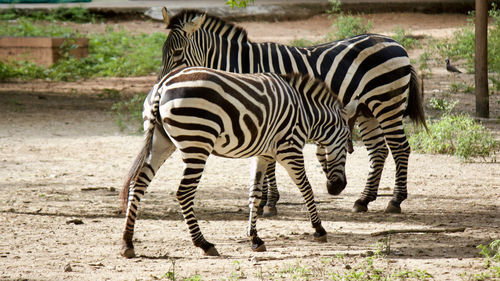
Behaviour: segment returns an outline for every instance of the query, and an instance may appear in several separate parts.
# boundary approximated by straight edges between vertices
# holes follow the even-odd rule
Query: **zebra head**
[[[327,176],[327,190],[330,195],[339,195],[347,185],[347,181],[345,173],[346,152],[353,153],[352,136],[352,132],[353,126],[351,120],[355,118],[358,101],[357,100],[353,100],[341,110],[342,124],[341,129],[344,133],[340,132],[336,135],[338,136],[331,145],[324,147],[326,155],[326,160],[323,165],[323,168]],[[321,156],[320,148],[318,148],[318,158]]]
[[[171,18],[169,16],[165,7],[163,7],[162,12],[164,21],[167,27],[170,31],[168,36],[163,45],[162,52],[162,68],[160,74],[159,72],[158,81],[165,75],[175,69],[190,66],[203,66],[205,53],[200,44],[196,44],[197,40],[196,36],[201,34],[197,33],[197,32],[205,21],[206,16],[204,13],[196,12],[185,12]]]

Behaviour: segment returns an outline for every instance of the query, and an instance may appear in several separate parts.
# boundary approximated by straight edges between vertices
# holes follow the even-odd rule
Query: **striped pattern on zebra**
[[[198,11],[186,10],[170,18],[164,7],[163,13],[169,34],[163,46],[163,57],[160,77],[178,67],[187,66],[202,66],[239,73],[273,72],[283,74],[292,72],[308,74],[324,81],[339,97],[344,104],[348,104],[351,100],[359,100],[357,115],[349,122],[353,127],[355,120],[360,128],[362,140],[368,151],[370,168],[365,188],[354,205],[353,211],[358,212],[368,211],[368,203],[376,199],[381,175],[388,152],[387,145],[392,153],[396,166],[395,186],[393,196],[386,208],[386,212],[401,213],[401,204],[407,197],[407,170],[410,148],[403,127],[403,117],[408,116],[415,122],[426,127],[421,94],[418,77],[404,48],[392,38],[375,34],[365,34],[316,46],[302,48],[270,43],[254,43],[249,40],[245,30],[221,19]],[[266,174],[266,181],[274,191],[267,202],[269,208],[275,208],[277,197],[277,191],[273,173],[275,164],[271,164]],[[339,194],[346,186],[327,186],[330,194]],[[319,147],[317,155],[321,162],[324,157],[324,151]]]
[[[257,217],[256,210],[262,195],[261,187],[268,164],[277,161],[286,169],[303,196],[317,240],[326,242],[326,232],[322,226],[317,211],[312,190],[305,173],[302,151],[306,140],[312,140],[325,149],[328,168],[328,181],[345,181],[345,160],[350,131],[347,117],[354,114],[355,104],[342,109],[342,104],[324,82],[308,76],[297,75],[257,74],[239,74],[198,67],[179,69],[169,73],[158,82],[146,98],[143,111],[145,134],[145,143],[130,171],[122,191],[122,207],[126,206],[126,221],[123,236],[123,257],[135,256],[132,240],[139,202],[149,184],[160,167],[176,148],[180,150],[184,164],[184,172],[176,194],[194,245],[201,248],[206,255],[219,255],[214,245],[204,239],[195,216],[193,199],[207,160],[210,154],[231,158],[242,158],[255,157],[249,203],[250,210],[248,231],[254,251],[265,251],[264,242],[258,237],[256,225]]]

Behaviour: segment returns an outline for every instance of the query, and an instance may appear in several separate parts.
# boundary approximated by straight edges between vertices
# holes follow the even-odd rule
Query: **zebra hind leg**
[[[355,201],[352,211],[355,212],[367,212],[369,202],[376,200],[381,176],[388,153],[383,132],[379,125],[378,121],[372,117],[359,116],[358,120],[362,139],[367,149],[370,164],[370,168],[365,188],[362,193],[359,199]]]
[[[184,153],[191,148],[187,148],[180,151],[183,151],[183,161],[185,165],[182,179],[176,194],[177,199],[181,207],[184,219],[187,225],[194,245],[202,249],[205,255],[210,256],[220,256],[214,244],[207,241],[204,237],[201,231],[194,212],[194,202],[196,190],[204,170],[205,164],[209,154],[195,153]],[[194,150],[197,152],[201,150]]]
[[[251,240],[251,250],[258,252],[267,251],[264,242],[258,237],[256,225],[257,219],[257,209],[261,202],[262,194],[262,187],[266,171],[269,165],[274,162],[273,160],[263,156],[260,156],[253,159],[252,165],[252,169],[251,173],[253,176],[253,180],[249,192],[249,208],[248,235]]]
[[[135,222],[137,217],[139,204],[156,172],[168,157],[174,152],[176,148],[168,137],[162,136],[159,128],[155,128],[155,132],[151,139],[152,145],[149,149],[143,148],[129,174],[129,177],[126,182],[124,197],[126,205],[126,217],[125,226],[122,238],[122,248],[121,255],[127,258],[135,257],[135,252],[132,240],[133,238]]]
[[[263,206],[263,212],[262,217],[272,217],[277,216],[278,212],[276,207],[277,201],[278,203],[280,197],[279,192],[277,187],[275,170],[276,166],[276,161],[274,161],[269,164],[267,169],[263,189],[262,187],[263,195],[263,202],[265,197],[266,199],[265,204],[261,203],[260,205]]]
[[[327,233],[323,227],[319,218],[316,206],[314,199],[314,195],[310,184],[307,178],[304,165],[304,160],[302,154],[297,151],[297,155],[290,155],[290,153],[285,153],[282,155],[278,154],[278,156],[283,156],[279,160],[280,164],[286,169],[289,175],[299,189],[304,199],[309,215],[312,226],[315,228],[314,239],[319,242],[327,242]]]
[[[392,199],[389,202],[385,210],[386,213],[401,213],[401,209],[400,205],[407,197],[407,175],[408,163],[410,152],[410,147],[403,129],[402,122],[399,123],[399,129],[395,131],[390,135],[386,136],[387,142],[393,156],[395,163],[396,167],[395,186]]]

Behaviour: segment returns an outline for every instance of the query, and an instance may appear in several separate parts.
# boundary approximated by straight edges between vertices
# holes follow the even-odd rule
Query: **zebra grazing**
[[[233,72],[244,73],[272,72],[282,74],[294,72],[308,74],[324,81],[336,93],[344,104],[348,104],[351,100],[359,100],[357,114],[349,121],[352,127],[357,120],[363,142],[368,151],[370,168],[366,185],[360,197],[354,204],[353,211],[363,212],[368,210],[368,203],[376,199],[381,175],[389,146],[396,164],[396,172],[394,193],[385,211],[395,213],[401,212],[400,204],[407,198],[407,169],[410,149],[403,127],[403,117],[408,116],[415,122],[426,127],[418,78],[405,49],[399,43],[388,37],[375,34],[367,34],[310,47],[302,48],[270,43],[254,43],[248,40],[245,30],[221,19],[198,11],[186,10],[173,17],[168,16],[167,10],[163,7],[163,15],[169,34],[163,46],[162,67],[159,78],[176,68],[184,66],[201,66]],[[264,215],[271,215],[276,212],[275,205],[279,195],[276,186],[274,172],[275,163],[271,163],[266,174],[265,182],[271,189]],[[329,194],[339,194],[346,186],[336,185],[328,185]],[[328,167],[324,162],[325,151],[320,146],[316,152],[324,170]]]
[[[253,168],[253,182],[250,188],[250,210],[248,234],[251,238],[252,250],[265,251],[264,242],[257,236],[256,221],[256,207],[260,202],[263,177],[269,163],[277,161],[285,168],[301,192],[307,207],[312,225],[315,229],[314,237],[320,241],[326,241],[326,233],[318,216],[312,190],[305,173],[302,151],[307,139],[314,141],[326,151],[329,181],[345,181],[344,171],[347,143],[350,137],[350,130],[347,123],[349,114],[354,115],[355,105],[348,105],[345,110],[337,97],[322,81],[298,74],[280,75],[270,73],[258,74],[237,74],[199,67],[194,67],[173,71],[159,81],[146,98],[143,111],[145,134],[145,143],[130,172],[122,191],[122,206],[126,207],[126,221],[123,236],[123,257],[135,256],[132,240],[139,202],[155,173],[176,148],[180,150],[184,164],[184,173],[176,194],[194,245],[201,248],[206,255],[219,255],[214,245],[205,240],[198,225],[193,209],[195,192],[203,172],[206,161],[210,154],[231,158],[246,158],[256,156]]]

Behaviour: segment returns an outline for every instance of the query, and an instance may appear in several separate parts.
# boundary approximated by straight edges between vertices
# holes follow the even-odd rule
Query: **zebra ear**
[[[170,20],[166,7],[163,7],[162,10],[163,19],[165,23],[166,27],[167,28],[168,28]]]
[[[345,107],[344,106],[347,117],[348,120],[352,119],[356,114],[357,107],[358,103],[358,100],[351,100]]]
[[[199,29],[205,20],[206,16],[206,14],[205,14],[196,17],[191,20],[191,21],[186,23],[183,28],[184,31],[189,35],[191,35]]]

